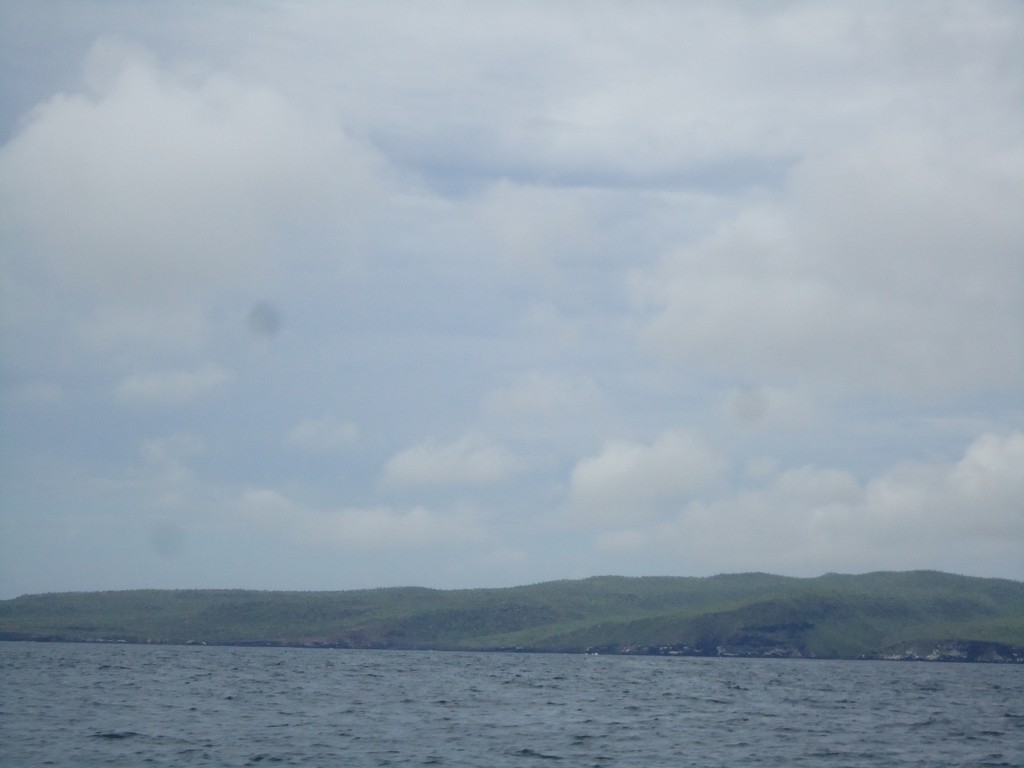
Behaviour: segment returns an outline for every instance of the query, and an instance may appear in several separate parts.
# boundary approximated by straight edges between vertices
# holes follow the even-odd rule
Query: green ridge
[[[30,595],[0,602],[0,640],[104,641],[448,650],[501,650],[832,658],[925,658],[948,660],[1024,662],[1024,583],[924,571],[794,578],[755,573],[706,577],[599,577],[499,589],[440,590],[405,588],[327,592],[276,592],[237,590],[148,590]]]

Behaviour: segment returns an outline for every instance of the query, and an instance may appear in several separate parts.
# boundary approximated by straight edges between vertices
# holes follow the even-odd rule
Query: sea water
[[[890,662],[375,651],[25,643],[0,644],[0,765],[7,766],[450,766],[802,766],[1024,766],[1024,666]]]

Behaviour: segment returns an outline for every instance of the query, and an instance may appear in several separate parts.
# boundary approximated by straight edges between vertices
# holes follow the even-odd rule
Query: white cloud
[[[129,375],[119,383],[116,390],[118,398],[124,402],[142,404],[175,405],[187,404],[222,387],[231,378],[228,372],[216,366],[208,366],[201,369],[190,371],[179,370],[148,372]]]
[[[271,531],[275,536],[282,535],[302,546],[337,551],[367,553],[404,552],[483,541],[487,538],[477,515],[464,509],[440,513],[418,505],[404,511],[385,507],[348,507],[337,509],[317,509],[296,501],[276,490],[265,488],[247,488],[235,502],[236,521],[244,531],[265,533]]]
[[[404,450],[390,459],[384,469],[383,478],[387,484],[406,486],[487,485],[500,483],[520,469],[521,462],[502,445],[490,441],[478,435],[467,435],[452,443],[444,444],[433,441],[428,441]]]
[[[609,524],[624,522],[647,513],[649,504],[681,499],[704,489],[719,478],[724,468],[724,459],[695,434],[668,430],[648,445],[631,441],[619,440],[607,441],[599,455],[578,461],[572,472],[570,493],[575,515],[590,522]]]
[[[1014,573],[1024,549],[1024,433],[1002,436],[988,433],[977,437],[957,464],[917,464],[896,466],[863,484],[844,470],[804,467],[783,472],[760,489],[687,504],[671,522],[639,531],[647,536],[647,552],[670,552],[692,572],[719,572],[740,569],[811,575],[829,571],[930,568],[941,562],[946,569],[960,568],[976,574],[1006,575]]]
[[[269,526],[275,529],[280,526],[301,521],[305,516],[305,512],[296,504],[278,491],[265,488],[248,488],[243,490],[235,505],[239,520],[245,525]]]
[[[351,139],[332,115],[296,105],[274,88],[235,74],[199,66],[176,68],[125,44],[103,39],[95,44],[86,64],[88,87],[57,94],[38,105],[0,151],[0,236],[15,306],[5,318],[34,355],[55,357],[56,343],[67,343],[69,352],[93,361],[121,351],[141,357],[171,348],[205,351],[213,339],[226,296],[236,301],[261,295],[280,278],[281,269],[316,268],[328,274],[356,260],[356,244],[374,221],[385,193],[384,166],[374,150]]]
[[[1024,238],[1024,224],[1016,211],[1024,205],[1024,149],[1007,147],[1000,138],[963,134],[971,128],[952,124],[916,124],[911,132],[901,124],[875,125],[865,138],[808,154],[796,168],[782,198],[747,209],[700,242],[674,251],[654,271],[638,271],[639,294],[656,312],[642,335],[653,348],[683,365],[760,381],[798,382],[831,392],[947,395],[991,386],[1018,387],[1024,382],[1024,316],[1024,263],[1018,257]]]
[[[947,546],[963,539],[1001,540],[1018,547],[1024,546],[1024,445],[1024,433],[1016,432],[1005,436],[991,433],[982,434],[968,448],[963,458],[953,466],[911,466],[883,476],[867,484],[866,512],[883,530],[890,527]]]
[[[107,297],[161,296],[229,280],[237,281],[264,270],[273,225],[328,202],[316,198],[323,194],[336,204],[348,199],[344,190],[357,178],[362,196],[367,194],[374,168],[370,153],[357,148],[338,129],[302,113],[269,88],[247,84],[222,73],[189,79],[161,72],[145,55],[107,40],[94,47],[89,67],[103,70],[90,94],[60,94],[36,109],[20,134],[4,147],[0,159],[6,181],[0,186],[10,229],[40,246],[41,252],[60,261],[54,266],[59,277]]]
[[[299,423],[287,434],[286,441],[288,445],[311,451],[331,451],[350,447],[356,442],[359,432],[357,426],[351,422],[340,423],[330,419],[306,419]]]
[[[942,396],[991,388],[1019,388],[1024,381],[1024,263],[1019,257],[1024,239],[1024,151],[1020,110],[1011,104],[1021,84],[1002,64],[1023,30],[1020,14],[1005,5],[962,7],[941,18],[908,10],[872,5],[868,7],[793,8],[749,19],[745,34],[764,24],[769,47],[786,38],[792,44],[780,63],[784,69],[801,60],[817,62],[793,81],[777,80],[779,68],[768,65],[769,91],[783,87],[785,104],[734,122],[761,131],[771,127],[791,165],[780,185],[744,200],[711,233],[670,250],[660,266],[637,270],[639,294],[654,314],[641,336],[681,369],[847,394],[884,393],[905,397]],[[800,103],[816,105],[813,111],[784,112]],[[839,73],[844,86],[837,92],[827,83]],[[860,36],[866,27],[885,32],[866,40]],[[756,44],[747,66],[763,48]],[[749,93],[745,86],[728,93]]]

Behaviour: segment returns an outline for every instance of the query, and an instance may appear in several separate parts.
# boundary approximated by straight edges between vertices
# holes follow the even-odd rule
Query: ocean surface
[[[0,642],[0,764],[6,768],[46,766],[473,766],[788,766],[1024,766],[1024,667],[1003,665],[465,653],[23,643]]]

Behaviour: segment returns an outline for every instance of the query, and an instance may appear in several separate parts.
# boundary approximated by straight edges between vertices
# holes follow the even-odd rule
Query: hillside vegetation
[[[149,590],[31,595],[0,602],[0,639],[151,643],[191,643],[397,649],[495,650],[844,658],[919,658],[978,661],[1024,661],[1024,583],[921,571],[794,578],[755,573],[696,578],[670,577],[599,577],[500,589],[440,590],[404,588],[327,592],[275,592],[236,590]]]

